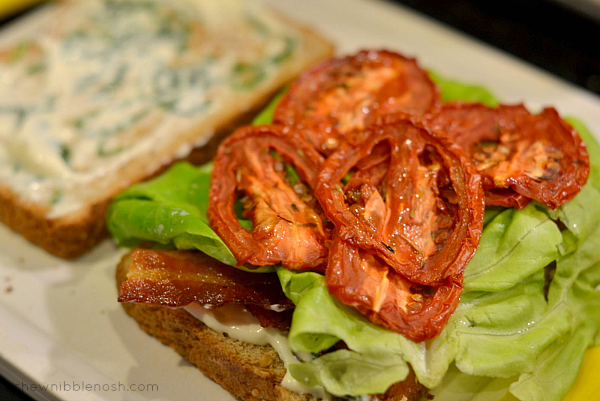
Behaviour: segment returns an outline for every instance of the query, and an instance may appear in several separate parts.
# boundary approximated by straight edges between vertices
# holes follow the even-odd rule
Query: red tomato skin
[[[336,233],[344,240],[378,256],[406,278],[418,283],[435,286],[451,277],[459,276],[477,248],[481,235],[484,208],[483,195],[479,175],[474,173],[472,165],[462,150],[442,133],[432,133],[410,121],[388,117],[383,125],[373,126],[360,137],[350,140],[328,158],[318,176],[315,192],[327,216],[336,226]],[[451,229],[442,229],[449,238],[439,245],[442,249],[422,253],[415,244],[421,236],[425,243],[432,231],[428,231],[427,223],[417,221],[421,214],[438,226],[445,223],[436,218],[435,211],[418,207],[418,193],[423,189],[409,178],[399,180],[403,175],[414,174],[419,169],[427,169],[417,162],[418,156],[407,151],[399,141],[409,141],[415,152],[432,147],[439,155],[456,194],[456,206],[449,205],[455,210],[451,215],[454,223]],[[375,226],[346,206],[347,200],[341,181],[359,161],[369,157],[377,145],[386,141],[393,142],[395,147],[404,151],[395,151],[392,156],[396,158],[397,167],[391,168],[394,172],[392,176],[388,175],[385,191],[395,195],[385,198],[387,222],[383,225]],[[405,229],[414,223],[423,225],[422,229],[417,226],[416,236],[411,240]],[[432,184],[430,192],[433,197],[438,189]],[[411,161],[400,160],[400,155],[412,157]],[[413,210],[417,210],[416,216],[411,216]],[[409,134],[401,132],[408,130]]]
[[[370,254],[365,256],[365,252],[345,241],[341,240],[339,236],[334,236],[326,274],[326,282],[330,293],[343,303],[354,308],[375,324],[392,330],[415,342],[427,341],[439,335],[456,309],[462,292],[462,275],[450,278],[436,287],[422,286],[412,282],[388,268],[384,262]]]
[[[294,127],[302,132],[319,151],[325,154],[330,154],[345,140],[345,136],[356,130],[361,130],[376,121],[379,117],[401,111],[414,115],[420,115],[438,106],[441,102],[440,90],[415,60],[387,50],[363,50],[349,56],[330,59],[315,66],[304,73],[294,81],[276,108],[274,115],[274,122]]]
[[[309,189],[314,185],[317,173],[323,162],[322,156],[306,141],[287,128],[275,125],[265,126],[246,126],[237,130],[221,144],[214,162],[209,200],[208,213],[211,227],[229,247],[240,265],[247,263],[258,266],[281,264],[285,267],[296,270],[323,270],[327,258],[329,237],[318,210],[307,204],[306,199],[310,194],[300,194],[283,180],[277,170],[283,169],[269,152],[276,151],[293,165],[301,179],[306,183],[303,188]],[[241,195],[245,203],[244,217],[253,220],[253,230],[242,228],[235,211],[235,205]]]
[[[477,103],[453,102],[445,104],[423,117],[424,124],[430,128],[444,131],[463,148],[472,159],[481,175],[488,205],[523,207],[531,200],[536,200],[545,204],[553,210],[572,199],[586,183],[589,175],[589,157],[586,146],[577,132],[552,108],[545,108],[538,114],[532,114],[521,104],[490,107]]]

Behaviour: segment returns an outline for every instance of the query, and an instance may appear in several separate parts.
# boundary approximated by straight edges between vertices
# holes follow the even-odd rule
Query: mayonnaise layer
[[[276,329],[261,327],[257,320],[243,306],[231,304],[215,309],[208,309],[194,303],[185,307],[186,311],[215,331],[223,333],[234,339],[257,345],[271,345],[279,355],[287,371],[280,385],[296,393],[310,393],[316,398],[326,399],[330,398],[322,388],[309,388],[292,377],[287,369],[290,364],[301,362],[313,358],[310,354],[304,355],[296,354],[291,350],[286,336]]]

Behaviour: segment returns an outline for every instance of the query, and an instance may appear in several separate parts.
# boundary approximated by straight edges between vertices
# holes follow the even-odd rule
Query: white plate
[[[74,262],[67,262],[50,256],[0,225],[0,373],[37,399],[87,400],[156,400],[160,399],[193,400],[233,400],[224,390],[206,378],[169,348],[142,332],[116,301],[114,269],[121,253],[107,240],[90,254]],[[574,115],[583,120],[596,135],[600,135],[600,98],[557,79],[552,76],[401,7],[378,0],[265,0],[268,4],[299,20],[314,26],[337,44],[339,53],[353,52],[363,47],[392,49],[418,58],[422,66],[434,69],[445,76],[485,85],[506,102],[523,102],[532,109],[552,104],[564,115]],[[45,391],[39,385],[50,386]]]

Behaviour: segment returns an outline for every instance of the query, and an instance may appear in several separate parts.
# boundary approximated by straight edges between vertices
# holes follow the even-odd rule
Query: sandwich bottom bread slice
[[[280,385],[286,374],[286,369],[279,355],[271,345],[258,345],[236,339],[225,333],[213,330],[186,310],[179,308],[124,302],[122,306],[129,315],[135,319],[141,329],[170,347],[195,366],[206,376],[216,382],[236,398],[248,401],[266,400],[271,401],[313,401],[318,398],[310,394],[300,394]],[[418,401],[426,398],[428,393],[426,388],[418,383],[412,371],[406,379],[392,386],[385,394],[374,395],[369,399],[384,401]],[[132,254],[128,253],[123,257],[116,270],[117,289],[125,281],[132,261]]]

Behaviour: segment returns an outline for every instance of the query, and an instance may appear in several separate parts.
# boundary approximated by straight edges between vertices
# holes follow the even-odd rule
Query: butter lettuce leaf
[[[598,228],[581,247],[569,255],[558,259],[556,271],[549,290],[546,315],[553,313],[561,320],[568,323],[567,331],[561,334],[535,359],[533,367],[518,376],[503,378],[467,375],[455,366],[451,366],[441,385],[433,390],[436,400],[447,401],[451,400],[466,401],[484,400],[489,401],[510,401],[514,400],[533,401],[562,400],[575,380],[584,354],[588,347],[598,345],[600,341],[600,317],[597,312],[600,307],[600,291],[596,290],[600,282],[600,255],[596,248],[600,240],[600,228]]]
[[[534,370],[521,376],[518,382],[511,386],[511,392],[524,401],[563,399],[576,378],[584,354],[587,348],[598,344],[600,333],[600,291],[596,290],[600,283],[600,253],[597,248],[600,243],[600,228],[597,228],[575,252],[557,259],[557,268],[548,293],[548,305],[550,310],[565,310],[564,315],[570,319],[570,331],[549,347],[539,359]]]
[[[267,105],[252,121],[252,125],[256,125],[271,124],[273,120],[273,116],[276,108],[279,102],[284,95],[287,90],[287,86],[282,88],[278,94],[273,97]]]
[[[356,396],[364,394],[384,393],[391,384],[398,381],[398,377],[406,377],[408,373],[408,365],[398,356],[393,354],[376,357],[371,357],[351,351],[340,349],[326,354],[316,359],[312,363],[292,364],[289,368],[293,377],[301,377],[307,386],[321,386],[328,389],[329,393],[339,396]],[[352,393],[348,395],[348,388],[352,388]]]
[[[590,132],[582,122],[574,118],[569,118],[568,121],[578,132],[586,144],[590,160],[590,173],[587,184],[583,187],[580,193],[576,195],[574,199],[560,207],[554,211],[547,208],[547,212],[554,220],[560,220],[568,230],[563,231],[564,240],[559,249],[563,255],[571,252],[579,246],[597,227],[600,214],[600,147]]]
[[[465,290],[478,291],[500,291],[510,288],[533,273],[542,269],[558,257],[558,247],[562,242],[561,232],[555,223],[541,208],[538,204],[532,202],[520,211],[514,208],[506,209],[500,213],[490,222],[485,227],[480,245],[468,268],[465,272],[464,284]]]
[[[492,388],[499,399],[515,394],[520,400],[560,400],[572,384],[584,352],[598,341],[600,294],[596,289],[600,282],[600,254],[596,248],[600,240],[600,229],[584,245],[567,257],[559,258],[547,299],[545,293],[545,281],[543,268],[504,291],[465,291],[457,310],[440,336],[426,343],[413,343],[399,335],[372,324],[352,309],[343,305],[328,293],[323,277],[315,273],[297,273],[282,269],[277,270],[285,292],[297,305],[288,339],[293,350],[317,353],[329,349],[340,339],[349,348],[342,353],[336,351],[299,366],[291,365],[290,370],[295,379],[321,385],[338,396],[342,390],[347,394],[356,395],[365,392],[365,384],[372,383],[368,393],[378,392],[405,376],[378,376],[383,369],[403,372],[404,364],[410,363],[420,382],[444,395],[444,379],[452,365],[468,378],[460,379],[466,383],[478,382],[486,389],[484,395]],[[352,361],[352,368],[339,370],[344,361]],[[476,389],[473,400],[485,399]],[[359,385],[355,377],[365,377]],[[367,379],[377,376],[378,383]]]
[[[167,248],[186,249],[197,249],[224,263],[232,266],[236,264],[236,260],[230,250],[209,226],[206,212],[207,208],[211,166],[194,167],[188,163],[182,162],[174,165],[164,173],[152,180],[134,185],[117,196],[110,205],[107,216],[107,225],[111,234],[120,245],[131,247],[148,242],[152,242]]]
[[[509,390],[509,386],[517,380],[517,377],[501,378],[495,378],[483,376],[478,376],[468,375],[462,372],[453,364],[448,370],[441,385],[432,391],[436,401],[512,401],[517,399],[510,396]]]
[[[479,85],[467,84],[463,82],[452,80],[445,77],[434,71],[428,71],[430,77],[440,89],[443,102],[454,101],[468,101],[479,102],[491,107],[498,105],[499,101],[496,96],[492,94],[489,90],[484,87]]]
[[[331,393],[339,396],[381,393],[394,383],[406,376],[408,372],[407,357],[415,369],[419,369],[423,373],[419,379],[424,383],[434,384],[438,378],[435,372],[427,373],[426,350],[426,343],[414,343],[396,333],[373,324],[355,310],[344,305],[329,293],[323,275],[310,272],[299,273],[278,267],[277,272],[285,293],[296,305],[288,340],[293,350],[300,352],[318,353],[329,349],[343,339],[349,350],[331,352],[299,366],[290,365],[290,371],[293,377],[302,382],[308,382],[325,387]],[[340,370],[340,363],[337,358],[347,361],[353,361],[353,365]],[[381,375],[382,367],[393,370],[397,374],[391,375]],[[356,383],[357,375],[363,376],[366,380]],[[365,383],[372,383],[371,387],[367,388]]]

